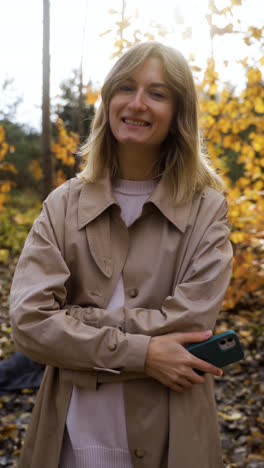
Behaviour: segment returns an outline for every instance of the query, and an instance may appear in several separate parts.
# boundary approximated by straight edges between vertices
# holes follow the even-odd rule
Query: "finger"
[[[177,376],[174,381],[174,385],[175,384],[184,388],[191,388],[192,386],[193,385],[191,381],[184,377],[178,376]]]
[[[190,368],[190,374],[188,376],[188,380],[192,382],[192,384],[203,384],[205,380],[205,377],[201,375],[198,374],[195,370]]]
[[[192,368],[195,369],[199,369],[199,370],[204,372],[205,373],[209,373],[218,377],[222,375],[223,373],[222,369],[219,368],[208,362],[195,357],[194,355],[193,357]]]
[[[177,342],[181,344],[190,343],[200,342],[205,341],[212,336],[212,331],[210,330],[205,330],[207,331],[195,332],[178,333],[174,334],[177,335]]]
[[[184,388],[184,387],[181,386],[176,384],[171,385],[169,387],[173,390],[179,393],[183,392]]]
[[[163,377],[165,376],[157,376],[153,378],[155,378],[164,385],[169,388],[179,393],[181,393],[184,389],[185,388],[176,382],[176,381],[171,379],[166,376],[166,378]]]

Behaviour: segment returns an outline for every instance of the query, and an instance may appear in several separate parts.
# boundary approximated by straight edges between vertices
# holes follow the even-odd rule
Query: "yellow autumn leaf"
[[[239,121],[235,121],[234,123],[233,121],[232,128],[232,133],[236,134],[240,132],[242,130],[241,127],[241,122]]]
[[[239,332],[240,336],[244,337],[242,338],[247,338],[252,335],[252,331],[250,330],[240,330]]]
[[[67,164],[70,166],[74,166],[74,165],[76,161],[74,157],[73,156],[69,156],[68,159]]]
[[[218,415],[221,416],[224,420],[229,421],[235,421],[241,419],[243,417],[242,413],[238,412],[239,411],[234,411],[234,412],[230,414],[224,413],[220,411],[219,410]]]
[[[14,218],[15,223],[19,225],[22,225],[26,223],[26,219],[24,215],[22,214],[17,214]]]
[[[218,122],[218,126],[219,130],[223,132],[223,133],[227,133],[230,129],[231,128],[231,124],[230,119],[224,118],[220,118]]]
[[[254,104],[254,108],[255,112],[260,113],[264,113],[264,101],[261,97],[257,97],[255,100]]]
[[[264,135],[255,135],[253,139],[252,140],[252,144],[254,149],[258,152],[264,149]]]
[[[94,105],[99,98],[100,94],[100,89],[92,89],[90,85],[87,85],[86,87],[85,100],[86,104],[93,105]]]
[[[226,106],[226,112],[233,118],[235,118],[237,116],[238,110],[238,105],[236,101],[233,100],[229,102],[228,103]]]
[[[241,114],[246,114],[251,111],[252,107],[253,107],[253,103],[251,101],[247,100],[242,100],[244,101],[239,104],[239,110]]]
[[[252,161],[248,161],[245,166],[246,168],[246,170],[251,171],[253,169],[253,165]]]
[[[243,232],[237,231],[233,231],[230,235],[230,240],[234,243],[236,244],[243,241],[245,237],[245,234]]]
[[[230,93],[225,89],[224,88],[221,94],[221,97],[222,101],[227,101],[230,96]]]
[[[232,141],[231,148],[232,149],[236,152],[239,152],[241,147],[240,141],[234,141],[233,143]]]
[[[213,115],[218,115],[219,113],[219,108],[218,104],[214,101],[209,101],[208,104],[208,111]]]
[[[211,115],[203,115],[201,118],[201,124],[204,128],[204,126],[208,128],[210,128],[213,124],[214,126],[215,120]]]
[[[249,46],[251,44],[250,39],[249,37],[244,37],[244,39],[243,39],[247,46],[248,45]]]
[[[255,183],[254,184],[254,189],[257,191],[259,191],[263,189],[264,183],[264,182],[260,180]]]
[[[247,76],[248,82],[249,84],[253,84],[261,81],[261,76],[262,78],[261,71],[259,69],[251,67],[247,72]]]
[[[2,193],[6,193],[10,191],[11,187],[11,183],[8,181],[6,182],[1,185],[0,186],[0,190]]]
[[[251,36],[257,39],[260,39],[262,35],[262,28],[258,28],[251,26],[249,29],[251,33]]]
[[[66,181],[66,178],[64,173],[61,169],[57,171],[55,181],[54,179],[54,183],[53,181],[55,187],[57,187]]]
[[[218,89],[218,85],[214,83],[215,84],[211,84],[211,86],[209,88],[209,93],[210,95],[214,95],[216,94]]]
[[[30,163],[29,167],[32,173],[33,173],[36,180],[40,180],[42,176],[42,169],[39,161],[35,160],[34,160]]]
[[[1,170],[8,172],[13,172],[11,173],[17,174],[18,172],[15,166],[11,163],[4,161],[1,165]]]
[[[241,150],[242,154],[243,154],[248,158],[254,158],[255,154],[255,152],[253,148],[248,144],[243,144],[241,148]]]
[[[247,186],[249,184],[249,180],[247,178],[243,177],[241,177],[241,179],[240,177],[238,181],[239,185],[241,185],[243,187]]]
[[[9,258],[9,250],[7,249],[0,249],[0,262],[4,262],[3,263]]]
[[[239,199],[239,198],[241,195],[239,188],[237,186],[234,188],[230,189],[228,194],[229,196],[234,198],[235,200]]]
[[[14,145],[10,145],[9,147],[9,151],[10,153],[14,153],[15,151],[15,146]]]
[[[9,147],[7,143],[6,142],[2,142],[2,143],[0,147],[0,161],[4,159]]]
[[[0,145],[5,139],[5,131],[3,127],[1,125],[0,127]]]

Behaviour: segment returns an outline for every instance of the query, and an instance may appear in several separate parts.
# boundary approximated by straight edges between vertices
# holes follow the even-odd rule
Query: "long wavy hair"
[[[191,70],[186,60],[179,51],[155,41],[143,42],[130,48],[115,64],[107,76],[103,85],[101,95],[101,102],[93,119],[90,136],[80,149],[79,154],[84,159],[84,168],[77,176],[88,182],[94,182],[104,174],[106,168],[110,170],[110,177],[118,176],[119,168],[117,153],[117,143],[109,125],[109,106],[111,99],[122,83],[140,66],[149,58],[158,58],[162,63],[165,81],[172,91],[175,102],[175,112],[172,122],[171,130],[162,144],[159,158],[155,170],[156,174],[166,177],[167,186],[176,202],[185,202],[196,192],[200,192],[208,185],[222,192],[224,187],[222,179],[210,166],[206,153],[201,147],[199,125],[199,107],[197,95]]]

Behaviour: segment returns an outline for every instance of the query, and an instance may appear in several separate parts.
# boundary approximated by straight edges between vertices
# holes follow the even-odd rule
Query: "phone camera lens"
[[[225,343],[225,340],[221,340],[220,343],[222,345],[226,344]]]
[[[232,342],[233,340],[232,336],[231,338],[230,336],[228,339],[228,342]]]

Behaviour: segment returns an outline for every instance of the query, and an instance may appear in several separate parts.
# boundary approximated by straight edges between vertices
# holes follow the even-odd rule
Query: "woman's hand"
[[[204,376],[199,375],[192,369],[198,369],[206,373],[210,373],[216,376],[222,376],[222,370],[205,361],[201,360],[193,355],[185,349],[184,344],[204,341],[212,335],[211,331],[203,332],[175,333],[153,337],[150,341],[147,353],[145,365],[145,373],[150,376],[156,379],[173,390],[181,393],[185,389],[190,388],[195,384],[202,384],[204,381]]]

